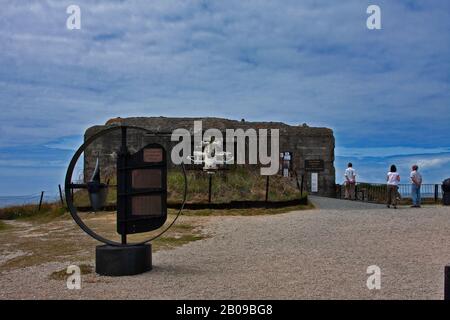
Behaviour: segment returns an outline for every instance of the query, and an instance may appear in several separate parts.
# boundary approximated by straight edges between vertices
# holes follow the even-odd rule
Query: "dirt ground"
[[[3,220],[5,227],[0,233],[0,272],[12,270],[52,262],[71,262],[91,264],[94,259],[95,246],[100,244],[82,231],[71,218],[69,214],[65,214],[51,221],[43,221],[35,219]],[[207,236],[201,230],[205,218],[197,217],[187,217],[181,216],[171,229],[160,238],[152,243],[154,251],[169,249],[193,241],[202,239]],[[116,220],[115,214],[110,212],[102,212],[98,213],[84,213],[80,215],[85,223],[94,231],[112,240],[120,242],[120,236],[115,232]],[[142,241],[156,235],[155,231],[136,235],[128,235],[129,243]],[[166,225],[174,219],[175,215],[169,215]]]
[[[32,222],[17,221],[0,233],[0,299],[264,299],[443,299],[443,267],[450,262],[450,207],[428,206],[421,209],[402,207],[396,210],[379,206],[340,200],[311,197],[318,209],[298,211],[275,215],[239,216],[183,217],[178,228],[159,244],[155,243],[158,251],[153,255],[154,267],[152,271],[137,276],[112,278],[89,273],[82,276],[82,289],[68,290],[64,276],[60,278],[51,277],[56,272],[60,272],[72,264],[86,264],[93,267],[93,253],[96,243],[78,229],[73,222],[65,217],[44,225],[37,225]],[[366,284],[369,276],[367,268],[374,265],[381,269],[381,289],[369,290]],[[112,218],[107,214],[90,218],[94,227],[104,226],[106,221],[112,222]],[[185,239],[175,244],[175,239]]]

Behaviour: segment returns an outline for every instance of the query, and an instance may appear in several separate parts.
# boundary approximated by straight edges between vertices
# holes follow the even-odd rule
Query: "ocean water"
[[[2,208],[10,206],[23,205],[34,204],[39,205],[40,197],[40,193],[36,193],[38,194],[29,195],[17,196],[0,196],[0,208]],[[57,201],[59,200],[59,196],[51,195],[45,195],[44,193],[43,202],[52,202]]]

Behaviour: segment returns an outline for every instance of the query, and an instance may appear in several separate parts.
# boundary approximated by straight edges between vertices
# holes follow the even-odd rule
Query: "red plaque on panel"
[[[136,189],[153,188],[162,188],[162,173],[161,169],[136,169],[132,171],[132,188]]]
[[[141,216],[162,216],[162,202],[161,195],[146,195],[144,196],[134,196],[132,199],[132,215]]]
[[[144,162],[150,163],[154,163],[163,161],[163,150],[159,148],[147,148],[143,150],[143,158]]]

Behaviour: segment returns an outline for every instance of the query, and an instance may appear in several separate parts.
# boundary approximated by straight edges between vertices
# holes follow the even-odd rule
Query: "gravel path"
[[[96,298],[189,299],[329,299],[443,299],[443,269],[445,264],[450,263],[450,207],[428,207],[417,209],[402,207],[396,210],[388,209],[382,206],[339,200],[311,197],[319,209],[268,216],[236,217],[211,217],[205,228],[211,238],[191,243],[179,248],[154,254],[154,271],[133,277],[111,278],[89,275],[83,276],[82,290],[67,290],[65,281],[49,280],[47,275],[68,265],[50,264],[0,273],[0,298]],[[368,290],[366,286],[367,275],[366,270],[369,265],[378,265],[382,271],[381,290]]]

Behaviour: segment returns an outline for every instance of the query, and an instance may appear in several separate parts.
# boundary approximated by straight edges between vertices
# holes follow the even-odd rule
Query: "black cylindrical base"
[[[448,266],[445,266],[444,277],[444,300],[450,300],[450,265],[446,265]]]
[[[96,273],[105,276],[123,276],[140,274],[152,269],[152,253],[151,244],[144,244],[146,245],[126,246],[121,247],[117,246],[103,245],[96,247]]]

